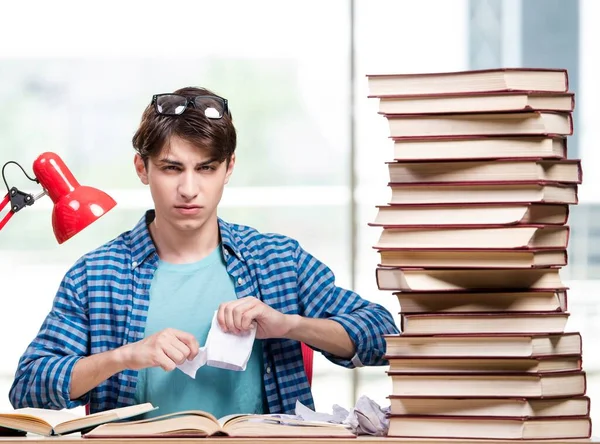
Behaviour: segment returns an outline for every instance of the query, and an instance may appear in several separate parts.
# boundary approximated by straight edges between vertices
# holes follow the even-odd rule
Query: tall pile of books
[[[536,439],[586,438],[591,436],[590,401],[586,395],[586,376],[582,366],[581,333],[565,331],[568,318],[567,291],[559,272],[567,263],[569,205],[576,204],[582,173],[580,160],[567,160],[567,138],[573,131],[574,96],[569,89],[566,70],[524,69],[491,70],[433,74],[368,76],[370,98],[379,98],[379,112],[388,120],[394,155],[388,163],[391,198],[387,204],[379,206],[372,225],[382,230],[376,246],[381,260],[375,272],[379,289],[393,291],[400,304],[401,335],[386,337],[392,392],[389,436],[413,438]]]

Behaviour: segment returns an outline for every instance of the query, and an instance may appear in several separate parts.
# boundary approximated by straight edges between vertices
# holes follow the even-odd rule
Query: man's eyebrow
[[[178,161],[173,160],[166,158],[161,158],[163,159],[159,159],[157,163],[162,164],[166,164],[176,166],[183,166],[183,163]]]
[[[202,162],[195,165],[198,166],[205,166],[213,163],[218,161],[218,159],[216,158],[212,158]]]
[[[179,161],[174,160],[167,158],[163,158],[158,160],[159,165],[160,164],[165,164],[174,166],[183,167],[183,163]],[[197,167],[205,166],[213,163],[218,161],[218,159],[216,158],[212,158],[203,162],[197,163],[196,166]]]

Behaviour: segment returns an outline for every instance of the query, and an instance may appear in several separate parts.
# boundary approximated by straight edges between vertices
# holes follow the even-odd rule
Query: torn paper
[[[191,361],[187,360],[176,367],[182,371],[190,377],[195,378],[196,373],[199,368],[205,365],[236,371],[244,371],[251,354],[256,334],[256,327],[254,324],[250,331],[239,334],[227,333],[223,332],[217,321],[216,312],[212,320],[211,327],[205,345],[199,349],[198,355]]]

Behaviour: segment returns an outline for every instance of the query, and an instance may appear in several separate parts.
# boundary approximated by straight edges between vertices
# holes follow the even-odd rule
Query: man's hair
[[[191,105],[180,115],[175,116],[159,115],[151,103],[146,108],[142,116],[140,124],[132,140],[133,147],[146,163],[150,157],[158,156],[162,150],[169,142],[172,137],[176,136],[203,150],[207,150],[210,157],[220,162],[229,161],[236,148],[236,132],[230,112],[226,113],[219,119],[210,119]],[[216,95],[212,92],[204,88],[186,87],[173,92],[189,98],[200,95]]]

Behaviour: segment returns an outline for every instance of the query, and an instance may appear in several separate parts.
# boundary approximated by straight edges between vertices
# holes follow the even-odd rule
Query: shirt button
[[[269,367],[266,368],[266,373],[269,374],[271,373],[271,368]]]
[[[132,267],[134,268],[138,266],[138,262],[137,261],[133,261],[132,263]]]
[[[244,279],[242,277],[238,277],[237,281],[238,285],[242,285],[244,283]]]

